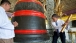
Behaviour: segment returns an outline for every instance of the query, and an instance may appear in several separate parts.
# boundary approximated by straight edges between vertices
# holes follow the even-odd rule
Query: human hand
[[[68,25],[69,21],[68,19],[65,23],[65,25]]]
[[[66,21],[62,26],[68,25],[69,23],[69,21]]]
[[[18,25],[19,24],[15,21],[16,22],[13,22],[14,27],[17,27]]]

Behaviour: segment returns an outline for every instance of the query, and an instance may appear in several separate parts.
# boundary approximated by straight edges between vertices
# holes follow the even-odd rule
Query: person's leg
[[[0,43],[14,43],[13,38],[9,39],[0,39]]]
[[[54,32],[52,43],[57,43],[57,40],[59,36],[57,36],[57,32]]]
[[[65,39],[66,41],[65,36],[65,32],[61,32],[60,34],[61,42],[64,43],[66,42]]]

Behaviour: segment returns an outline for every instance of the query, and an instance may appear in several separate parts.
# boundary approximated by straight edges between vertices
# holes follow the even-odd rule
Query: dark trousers
[[[54,32],[53,39],[52,43],[57,43],[57,39],[60,37],[62,43],[65,43],[65,32],[62,33],[61,31],[60,33]]]

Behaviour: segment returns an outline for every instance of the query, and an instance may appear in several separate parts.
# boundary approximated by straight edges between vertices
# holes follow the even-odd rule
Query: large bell
[[[35,0],[19,0],[16,4],[14,10],[14,17],[13,17],[15,22],[16,20],[18,22],[18,26],[16,27],[15,28],[15,33],[16,35],[14,39],[15,42],[36,42],[49,40],[49,35],[47,33],[45,22],[44,10],[42,5],[39,1]]]

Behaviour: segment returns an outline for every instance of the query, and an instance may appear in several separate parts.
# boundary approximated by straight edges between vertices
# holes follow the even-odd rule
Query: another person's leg
[[[65,39],[66,41],[65,36],[65,32],[61,32],[60,34],[61,42],[64,43],[66,42]]]
[[[54,32],[52,43],[57,43],[57,40],[59,36],[57,36],[57,32]]]
[[[0,39],[0,43],[14,43],[13,38],[9,39]]]

